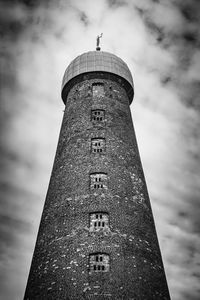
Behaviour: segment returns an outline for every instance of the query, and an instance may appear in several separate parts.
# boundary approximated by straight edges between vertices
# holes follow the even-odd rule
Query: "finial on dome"
[[[101,34],[97,36],[96,43],[96,51],[100,51],[101,49],[99,45],[100,43],[100,38],[102,38],[103,33],[101,33]]]

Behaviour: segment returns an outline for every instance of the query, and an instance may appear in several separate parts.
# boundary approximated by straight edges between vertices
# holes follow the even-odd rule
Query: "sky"
[[[74,58],[84,52],[95,50],[96,36],[102,32],[101,47],[103,51],[111,52],[124,60],[128,65],[132,73],[135,87],[135,98],[131,106],[131,111],[148,188],[170,292],[172,300],[200,300],[200,110],[200,0],[56,0],[37,1],[31,0],[0,0],[1,37],[0,60],[0,171],[0,300],[21,300],[24,293],[42,211],[50,177],[62,119],[64,107],[61,98],[61,83],[65,69]]]

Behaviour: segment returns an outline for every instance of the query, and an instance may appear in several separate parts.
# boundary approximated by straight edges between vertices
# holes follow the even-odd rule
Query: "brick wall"
[[[98,78],[93,77],[74,84],[68,94],[58,146],[51,178],[41,222],[35,251],[25,298],[26,300],[49,299],[129,299],[154,300],[169,299],[167,287],[145,181],[140,160],[129,107],[129,100],[125,90],[117,80]],[[95,213],[102,213],[107,219],[106,227],[96,230],[92,224]],[[92,142],[102,138],[104,142],[104,152],[92,152]],[[94,258],[103,255],[102,268],[94,270]],[[103,185],[99,188],[94,188],[94,183]],[[99,83],[101,87],[93,89]],[[94,112],[101,112],[96,114],[96,120]]]

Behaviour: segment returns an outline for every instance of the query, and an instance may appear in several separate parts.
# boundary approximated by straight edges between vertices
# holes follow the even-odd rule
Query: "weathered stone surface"
[[[43,212],[25,296],[25,300],[99,299],[160,300],[170,300],[156,234],[147,190],[139,155],[129,107],[129,99],[126,92],[116,75],[109,79],[97,73],[82,79],[72,85],[66,100],[66,105],[56,156]],[[94,223],[95,213],[105,213],[106,226],[100,230],[94,229]],[[104,152],[92,152],[92,139],[105,139]],[[104,255],[101,264],[106,266],[98,272],[90,269],[99,253]],[[100,83],[104,85],[104,94],[92,93],[92,87],[93,83]],[[96,122],[93,117],[93,111],[103,111],[103,119]],[[94,183],[103,185],[99,188],[94,188]],[[97,180],[94,174],[101,174]]]

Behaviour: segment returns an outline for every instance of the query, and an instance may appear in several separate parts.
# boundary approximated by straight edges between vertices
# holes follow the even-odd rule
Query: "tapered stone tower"
[[[54,164],[37,240],[24,300],[35,300],[102,299],[123,300],[166,300],[170,299],[149,200],[136,140],[129,106],[132,101],[134,92],[132,76],[126,64],[118,57],[110,53],[98,51],[92,51],[83,54],[74,59],[66,70],[63,81],[62,90],[62,98],[66,106]]]

